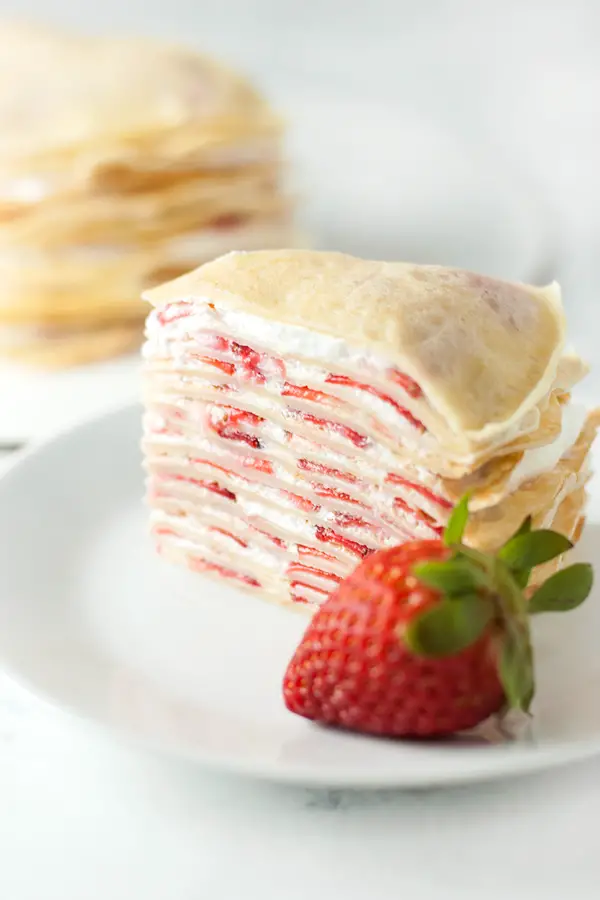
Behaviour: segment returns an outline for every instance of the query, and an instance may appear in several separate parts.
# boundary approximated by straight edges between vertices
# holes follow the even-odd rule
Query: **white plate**
[[[306,226],[319,248],[340,250],[365,256],[462,266],[493,275],[527,281],[544,280],[556,274],[547,264],[556,255],[547,213],[532,191],[532,186],[488,153],[469,146],[434,123],[395,107],[361,100],[280,89],[276,102],[288,115],[290,130],[289,151],[301,183],[301,207]],[[137,357],[127,358],[58,373],[27,372],[14,366],[0,365],[0,442],[37,439],[93,414],[99,414],[137,395]]]
[[[305,626],[306,618],[174,568],[155,556],[146,533],[139,454],[139,410],[133,406],[79,426],[27,455],[0,479],[0,658],[8,671],[40,697],[156,748],[214,766],[288,782],[333,786],[418,786],[468,781],[535,770],[585,757],[600,751],[600,656],[596,650],[600,619],[600,590],[580,611],[540,622],[537,636],[539,689],[532,733],[526,740],[500,745],[399,743],[327,731],[285,711],[279,689],[285,666]],[[596,501],[583,545],[583,555],[595,560],[600,536]]]

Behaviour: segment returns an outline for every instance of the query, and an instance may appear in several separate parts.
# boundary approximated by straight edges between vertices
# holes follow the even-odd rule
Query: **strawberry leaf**
[[[494,616],[494,608],[491,600],[472,594],[467,594],[454,599],[442,601],[415,618],[408,626],[403,635],[404,641],[410,650],[417,655],[434,658],[456,655],[479,639],[485,631]]]
[[[468,519],[468,505],[470,496],[467,492],[461,499],[455,507],[446,526],[444,533],[444,543],[449,546],[461,543]]]
[[[572,543],[563,535],[550,530],[540,530],[520,534],[510,539],[498,552],[498,558],[505,562],[513,572],[521,572],[551,560],[572,548]]]
[[[525,568],[523,569],[511,569],[511,573],[513,578],[519,587],[523,589],[527,586],[531,573],[531,568]]]
[[[465,593],[475,593],[479,588],[489,586],[490,582],[489,578],[484,571],[468,559],[455,558],[442,562],[431,562],[418,565],[413,570],[414,575],[422,582],[430,587],[441,591],[446,595],[450,597]]]
[[[510,708],[528,711],[535,693],[533,658],[532,651],[527,632],[513,634],[509,632],[505,637],[500,658],[499,676]]]
[[[529,603],[529,613],[534,614],[542,612],[567,611],[574,609],[584,602],[591,590],[593,582],[593,570],[591,564],[579,563],[570,566],[554,574],[531,596]]]

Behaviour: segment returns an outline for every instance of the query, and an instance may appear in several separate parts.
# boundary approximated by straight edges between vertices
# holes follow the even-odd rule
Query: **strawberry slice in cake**
[[[458,497],[469,490],[471,517],[465,543],[490,551],[500,546],[529,514],[537,527],[552,526],[576,540],[583,522],[589,450],[597,428],[597,416],[571,400],[571,389],[587,370],[577,356],[564,349],[564,321],[558,287],[537,288],[497,281],[467,272],[439,267],[365,261],[341,254],[291,250],[231,253],[144,295],[154,307],[148,318],[145,349],[145,452],[152,533],[159,551],[167,559],[273,599],[308,606],[322,603],[339,582],[374,550],[411,539],[439,537]]]

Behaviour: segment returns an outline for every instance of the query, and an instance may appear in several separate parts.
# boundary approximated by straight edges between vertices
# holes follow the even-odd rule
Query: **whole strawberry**
[[[468,515],[467,498],[463,498],[453,513],[443,540],[415,541],[375,553],[360,564],[317,611],[286,671],[283,688],[285,704],[293,712],[316,721],[372,734],[413,737],[439,737],[474,727],[492,714],[507,706],[528,712],[534,693],[534,668],[528,616],[539,612],[574,609],[588,596],[592,585],[592,567],[585,563],[574,564],[550,577],[527,601],[525,591],[533,568],[562,554],[573,546],[567,538],[550,530],[532,530],[529,518],[494,557],[466,547],[461,542]]]

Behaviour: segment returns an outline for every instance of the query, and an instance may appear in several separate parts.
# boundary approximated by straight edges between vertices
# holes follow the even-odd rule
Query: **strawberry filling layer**
[[[318,568],[306,565],[300,562],[292,562],[288,567],[287,574],[292,584],[297,583],[303,583],[312,586],[307,582],[302,582],[302,577],[312,576],[326,580],[331,581],[333,586],[339,584],[342,580],[340,576],[322,570]]]
[[[426,431],[425,426],[407,409],[399,404],[393,398],[374,387],[368,384],[358,382],[346,376],[342,375],[329,374],[326,379],[327,383],[349,387],[366,392],[393,406],[399,414],[413,425],[416,429],[422,433]]]
[[[281,494],[285,496],[297,508],[305,512],[315,512],[321,508],[309,499],[282,489]]]
[[[162,327],[177,320],[190,316],[194,310],[194,304],[189,301],[179,301],[177,302],[169,303],[157,313],[157,319]]]
[[[167,536],[178,537],[177,532],[170,528],[162,526],[157,526],[152,529],[153,534],[156,536]]]
[[[259,459],[252,457],[245,457],[242,462],[242,464],[245,468],[249,468],[263,473],[269,475],[274,475],[274,468],[271,462],[267,460]]]
[[[418,520],[432,529],[436,534],[441,535],[444,529],[427,513],[418,509],[412,509],[402,498],[396,497],[394,500],[394,508],[402,510],[410,515],[414,516]]]
[[[205,364],[210,365],[231,376],[235,373],[236,368],[234,364],[224,361],[209,357],[194,353],[189,354],[194,359]]]
[[[213,462],[207,459],[190,457],[189,461],[193,464],[210,467],[216,469],[229,477],[234,476],[248,482],[248,479],[247,479],[231,470]]]
[[[270,377],[276,377],[281,379],[285,378],[285,365],[282,359],[257,351],[247,345],[242,344],[226,337],[217,335],[209,338],[209,345],[219,353],[227,354],[233,358],[233,370],[231,374],[236,374],[245,381],[259,385],[264,385]]]
[[[355,446],[364,449],[370,443],[368,438],[347,426],[321,418],[309,413],[305,413],[298,410],[289,410],[292,416],[303,420],[321,429],[328,431],[332,431],[352,442]]]
[[[303,591],[314,591],[324,599],[328,596],[328,592],[315,588],[311,588],[301,584],[296,584],[294,585],[290,585],[290,596],[294,603],[303,604],[307,605],[311,603],[311,599],[304,595]]]
[[[297,551],[299,558],[310,558],[323,559],[332,562],[336,562],[336,557],[316,548],[305,545],[297,544]]]
[[[316,495],[325,498],[332,498],[342,502],[358,506],[364,509],[367,508],[365,504],[346,493],[335,488],[316,483],[311,483]]]
[[[340,547],[352,553],[360,558],[364,558],[374,551],[364,544],[354,541],[339,534],[330,529],[320,526],[316,526],[315,535],[318,540],[327,543]]]
[[[260,534],[266,538],[272,543],[276,546],[281,549],[287,549],[287,545],[285,541],[277,536],[273,535],[265,530],[261,529],[254,525],[249,523],[249,527],[254,531]]]
[[[237,213],[228,213],[217,216],[209,222],[208,227],[216,230],[223,231],[230,230],[241,227],[247,221],[249,216]]]
[[[154,480],[161,482],[172,480],[191,484],[205,489],[235,502],[237,498],[234,492],[214,481],[209,481],[202,479],[198,479],[178,474],[163,474],[154,476]]]
[[[248,425],[256,427],[264,422],[264,418],[251,412],[232,407],[213,404],[208,407],[208,419],[210,427],[220,438],[248,445],[254,449],[260,449],[262,445],[257,436],[241,430],[239,426]]]
[[[300,593],[301,590],[314,591],[326,597],[328,596],[331,591],[325,588],[315,586],[315,585],[304,582],[301,580],[293,580],[289,582],[292,597]]]
[[[200,572],[211,572],[219,575],[225,578],[238,581],[248,586],[261,588],[261,584],[256,578],[238,572],[234,570],[218,564],[210,562],[202,557],[189,557],[189,566],[192,570]]]
[[[361,517],[354,515],[338,512],[334,513],[334,520],[336,525],[341,528],[352,527],[368,529],[374,532],[375,530],[374,526]]]
[[[231,532],[227,530],[217,526],[210,526],[209,530],[227,537],[239,545],[240,547],[247,548],[248,546],[247,542],[235,535]]]
[[[334,468],[302,458],[298,460],[297,465],[298,469],[310,472],[329,476],[350,483],[355,484],[359,483],[359,479],[351,473],[344,472]]]
[[[400,386],[406,393],[414,399],[419,399],[423,397],[423,392],[419,385],[409,376],[396,369],[390,369],[387,373],[390,379]]]
[[[302,399],[316,403],[323,403],[331,405],[340,405],[339,399],[326,393],[303,386],[296,385],[285,382],[281,392],[281,396],[290,396],[296,398]]]
[[[447,510],[452,509],[452,505],[448,500],[433,492],[426,487],[414,482],[412,482],[394,473],[389,473],[385,478],[386,483],[403,486],[420,494],[432,502]]]

